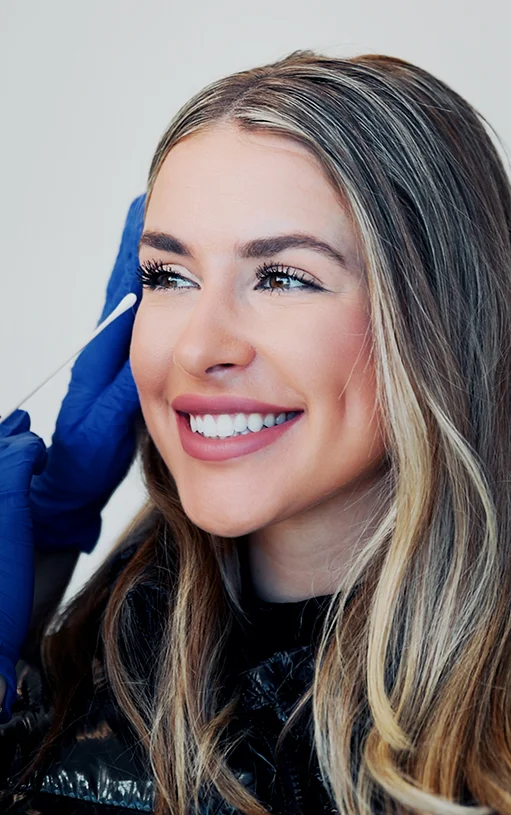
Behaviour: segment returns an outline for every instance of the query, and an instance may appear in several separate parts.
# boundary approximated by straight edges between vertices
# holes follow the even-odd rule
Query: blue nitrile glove
[[[141,286],[135,275],[138,264],[138,244],[142,230],[145,196],[141,196],[132,203],[128,213],[116,262],[108,284],[105,304],[99,322],[103,321],[130,291],[138,295],[137,304],[114,321],[83,350],[73,366],[69,388],[61,406],[48,455],[48,462],[43,474],[33,479],[30,494],[36,548],[46,550],[68,547],[90,552],[98,540],[101,527],[101,512],[112,494],[127,474],[134,457],[136,442],[136,420],[141,414],[138,396],[129,361],[129,349],[134,318],[141,296]]]
[[[0,723],[10,720],[12,705],[16,697],[16,677],[15,668],[23,642],[29,627],[33,599],[34,581],[34,559],[32,522],[29,498],[29,492],[32,475],[43,470],[47,457],[46,447],[42,439],[30,431],[30,418],[28,412],[17,410],[0,425],[0,675],[5,678],[6,690],[0,715]]]

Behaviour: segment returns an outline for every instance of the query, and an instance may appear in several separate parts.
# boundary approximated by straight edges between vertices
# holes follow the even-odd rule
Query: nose
[[[206,375],[218,374],[232,367],[243,368],[250,364],[255,354],[255,348],[245,334],[246,320],[245,307],[233,296],[220,296],[217,289],[208,293],[203,290],[200,297],[194,305],[174,344],[173,361],[189,375],[195,378],[202,378]]]

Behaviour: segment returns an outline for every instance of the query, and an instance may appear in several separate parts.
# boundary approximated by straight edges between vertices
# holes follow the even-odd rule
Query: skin
[[[247,536],[250,568],[257,593],[267,600],[290,601],[335,591],[356,547],[363,545],[364,527],[375,504],[375,490],[384,468],[385,443],[381,427],[372,357],[368,294],[355,231],[317,160],[292,139],[266,134],[250,134],[224,123],[187,138],[171,149],[155,181],[143,231],[170,232],[192,249],[193,259],[141,245],[139,262],[158,261],[169,265],[164,270],[181,274],[187,281],[179,289],[144,290],[134,327],[130,356],[145,421],[152,438],[175,479],[183,507],[192,521],[207,531],[227,537]],[[242,396],[306,411],[298,423],[272,445],[250,454],[220,462],[201,461],[184,453],[171,402],[181,393]],[[271,257],[245,259],[235,254],[236,243],[291,232],[306,232],[328,242],[345,256],[343,264],[309,248],[289,248]],[[260,284],[254,272],[261,263],[273,261],[290,267],[325,288],[321,292],[282,277]]]

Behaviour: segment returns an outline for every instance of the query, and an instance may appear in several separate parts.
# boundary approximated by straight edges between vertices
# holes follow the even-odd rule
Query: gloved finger
[[[46,466],[48,454],[44,441],[33,432],[25,432],[8,437],[0,438],[0,495],[14,494],[19,491],[28,491],[32,476],[40,474]]]
[[[138,264],[138,245],[142,233],[146,195],[144,194],[135,199],[130,206],[123,231],[121,243],[115,264],[107,286],[106,301],[99,322],[105,319],[127,293],[131,291],[135,292],[140,300],[140,285],[135,274]]]
[[[85,347],[77,359],[72,369],[70,388],[77,387],[84,390],[91,400],[95,400],[116,377],[128,358],[135,315],[135,307],[132,307],[109,325]]]
[[[133,429],[133,421],[140,411],[140,403],[138,393],[131,369],[129,358],[115,379],[105,390],[96,402],[91,419],[100,427],[100,432],[104,435],[106,426],[112,423],[115,427],[115,434],[119,437],[122,433]]]
[[[137,274],[137,270],[139,265],[138,254],[124,264],[123,275],[119,282],[118,286],[112,291],[105,302],[98,324],[108,317],[119,304],[125,295],[132,292],[136,294],[137,300],[133,307],[136,311],[140,303],[142,294],[142,285]]]
[[[25,432],[30,430],[30,417],[27,411],[17,409],[0,424],[0,438],[14,435]]]

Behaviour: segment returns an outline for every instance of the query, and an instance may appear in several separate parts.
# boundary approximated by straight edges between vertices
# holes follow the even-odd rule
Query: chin
[[[215,536],[234,539],[248,534],[254,531],[255,527],[241,522],[237,524],[231,520],[227,523],[224,523],[208,519],[199,518],[196,520],[188,516],[196,526],[208,533]]]
[[[219,517],[218,514],[211,514],[200,510],[195,512],[183,504],[183,508],[187,516],[197,527],[210,534],[221,537],[230,538],[237,538],[246,535],[264,525],[254,520],[247,522],[247,517],[239,518],[233,517],[231,513],[228,517]]]

